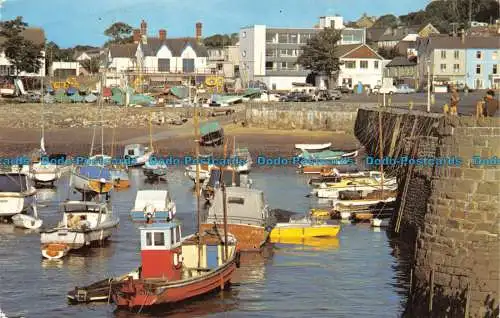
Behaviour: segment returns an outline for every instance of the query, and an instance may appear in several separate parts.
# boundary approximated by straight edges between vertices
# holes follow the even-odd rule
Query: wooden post
[[[470,280],[467,284],[467,289],[466,302],[465,306],[464,317],[467,318],[469,317],[469,311],[470,303],[471,291]]]
[[[431,269],[430,278],[430,286],[429,297],[428,312],[431,313],[432,313],[433,300],[434,292],[434,269]]]

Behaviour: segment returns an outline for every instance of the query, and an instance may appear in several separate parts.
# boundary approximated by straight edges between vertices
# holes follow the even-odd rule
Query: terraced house
[[[168,38],[166,29],[159,29],[157,38],[148,36],[147,23],[143,20],[141,24],[141,28],[133,30],[133,39],[134,43],[110,46],[107,53],[107,61],[108,79],[116,82],[121,77],[122,73],[147,75],[149,76],[170,74],[193,75],[192,76],[210,74],[211,69],[207,67],[208,51],[201,43],[202,31],[202,23],[197,23],[195,27],[195,37]]]
[[[427,81],[428,67],[430,71],[431,80],[434,85],[451,84],[462,86],[466,85],[470,88],[475,89],[484,89],[496,87],[500,86],[499,67],[500,65],[498,43],[500,43],[500,37],[477,37],[465,36],[461,37],[439,36],[432,36],[428,38],[418,39],[417,43],[418,57],[417,81],[420,87],[424,87]]]

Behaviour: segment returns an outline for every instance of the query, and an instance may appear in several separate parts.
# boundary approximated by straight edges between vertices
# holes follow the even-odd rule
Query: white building
[[[356,43],[360,44],[365,43],[365,30],[348,28],[344,26],[342,17],[320,17],[319,28],[273,28],[262,25],[255,25],[241,28],[239,36],[240,40],[240,73],[244,84],[250,81],[260,81],[266,84],[269,89],[276,90],[287,90],[293,87],[293,83],[305,83],[309,71],[296,64],[297,59],[302,52],[302,47],[307,44],[308,40],[315,35],[323,28],[332,26],[342,32],[342,41],[338,44],[352,44]]]
[[[107,68],[110,73],[136,72],[140,72],[144,74],[153,73],[176,73],[209,74],[210,70],[207,66],[207,62],[208,54],[206,49],[201,43],[202,23],[196,23],[196,34],[194,38],[190,37],[182,38],[167,38],[167,31],[163,29],[159,30],[158,37],[148,37],[147,32],[147,25],[145,21],[142,21],[140,30],[136,29],[133,34],[134,42],[130,44],[112,45],[109,48],[107,54]]]
[[[26,39],[32,42],[37,45],[43,46],[45,42],[45,35],[43,30],[38,28],[27,28],[20,33]],[[0,53],[0,76],[12,75],[16,75],[15,69],[10,62],[6,57],[3,49]],[[42,57],[40,60],[41,64],[38,73],[30,73],[22,72],[18,75],[28,77],[41,77],[45,76],[45,52],[42,48],[41,53]],[[5,42],[5,38],[0,38],[0,44],[3,44]]]
[[[72,62],[54,61],[50,67],[49,68],[49,74],[51,77],[62,78],[66,78],[70,76],[76,76],[80,75],[82,67],[81,67],[79,62]]]
[[[336,55],[343,64],[340,67],[339,78],[338,76],[337,86],[344,85],[353,88],[360,83],[363,85],[367,85],[373,88],[377,85],[382,85],[383,70],[390,60],[386,60],[370,47],[365,44],[354,44],[352,45],[343,45],[339,46]]]
[[[224,76],[226,78],[232,78],[239,77],[239,70],[240,56],[239,43],[233,46],[227,46],[223,48],[214,48],[208,49],[208,53],[207,66],[211,69],[213,74]]]

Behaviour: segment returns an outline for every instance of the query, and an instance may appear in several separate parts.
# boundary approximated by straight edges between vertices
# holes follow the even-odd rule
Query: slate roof
[[[414,66],[418,64],[414,61],[409,61],[407,57],[405,56],[397,56],[390,62],[386,65],[386,67],[390,67],[407,66]]]
[[[147,38],[147,44],[140,44],[145,56],[155,56],[160,48],[165,44],[171,52],[173,56],[179,57],[187,46],[191,46],[195,52],[198,57],[208,57],[208,52],[205,46],[199,44],[195,38],[168,38],[164,40],[160,40],[159,38]]]
[[[45,34],[43,29],[39,28],[26,28],[25,30],[21,31],[21,35],[26,39],[38,45],[44,45],[45,43]],[[6,39],[4,38],[6,37],[0,37],[0,45],[4,43]]]
[[[119,44],[111,45],[109,46],[109,50],[111,54],[111,57],[126,58],[132,58],[135,56],[137,48],[137,44],[133,43],[129,43],[131,44]]]
[[[387,29],[388,28],[375,28],[371,27],[373,28],[367,28],[366,31],[366,36],[368,40],[375,41],[375,42],[379,41],[379,39],[384,33]]]
[[[433,36],[420,41],[429,41],[428,49],[466,49],[470,48],[493,49],[498,49],[500,41],[500,36],[488,37],[465,37],[463,42],[461,37],[440,36]]]

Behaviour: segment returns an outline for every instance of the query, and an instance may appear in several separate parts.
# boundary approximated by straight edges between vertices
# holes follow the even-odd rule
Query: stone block
[[[477,223],[475,229],[477,231],[482,231],[490,233],[495,233],[495,224],[491,223]]]
[[[445,228],[443,228],[442,232],[441,230],[441,235],[448,238],[458,240],[465,240],[465,232],[461,230]]]
[[[490,238],[491,233],[487,231],[477,231],[475,232],[469,233],[469,235],[467,237],[468,240],[472,242],[485,242],[491,239]]]
[[[466,215],[465,217],[465,211],[463,210],[454,210],[450,213],[450,217],[456,219],[465,219]]]
[[[462,225],[462,229],[467,231],[471,231],[475,229],[476,225],[475,223],[466,221],[463,221]]]
[[[485,173],[484,169],[480,169],[466,168],[467,169],[462,169],[463,173],[463,177],[464,179],[479,180],[483,179]]]
[[[500,181],[500,171],[498,171],[491,169],[484,169],[484,180],[487,181],[492,181],[492,182],[496,181]]]
[[[477,210],[469,210],[467,211],[466,212],[466,220],[473,222],[483,221],[485,218],[485,214]]]
[[[473,198],[475,202],[489,202],[491,199],[489,195],[481,194],[477,194],[477,193],[473,195]]]
[[[465,159],[468,160],[468,158],[472,158],[475,155],[479,155],[479,154],[475,148],[471,146],[463,146],[461,144],[458,150],[457,156]]]
[[[488,158],[492,156],[493,154],[492,150],[488,148],[483,148],[485,149],[482,149],[480,153],[481,153],[481,157],[486,158]]]
[[[480,136],[475,136],[471,139],[473,140],[473,144],[474,146],[487,147],[488,142],[487,144],[488,137]]]
[[[461,222],[458,220],[451,219],[447,221],[447,225],[449,228],[456,229],[460,230],[461,228]]]
[[[449,167],[448,170],[448,176],[451,178],[458,178],[456,179],[462,178],[463,174],[463,170],[461,168],[457,167]]]
[[[466,200],[468,199],[468,195],[466,193],[460,192],[447,192],[443,194],[444,196],[444,198],[454,200]]]
[[[482,182],[477,185],[477,193],[479,194],[494,195],[498,195],[500,192],[500,183],[496,182],[486,181],[488,182]]]
[[[478,210],[488,212],[498,212],[499,206],[496,204],[488,202],[479,202],[478,205]]]
[[[476,191],[478,182],[470,180],[456,180],[454,186],[453,191],[467,193],[472,193]]]

